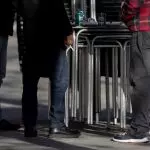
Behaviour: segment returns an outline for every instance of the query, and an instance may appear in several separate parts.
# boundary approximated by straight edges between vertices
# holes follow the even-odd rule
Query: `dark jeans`
[[[51,102],[50,115],[50,127],[55,128],[53,127],[58,127],[58,128],[64,125],[65,109],[65,93],[68,86],[69,79],[68,68],[68,64],[66,55],[65,51],[61,50],[58,57],[57,58],[49,68],[51,71],[49,79],[51,80]],[[37,85],[40,77],[38,76],[33,76],[28,74],[28,75],[24,73],[23,76],[23,88],[22,103],[22,107],[23,121],[25,126],[34,126],[36,125],[37,117]]]
[[[133,112],[133,118],[131,124],[130,133],[137,136],[142,136],[147,132],[149,131],[150,115],[149,117],[150,111],[150,32],[134,32],[131,41],[131,53],[130,72],[130,80],[132,88],[131,96],[131,100]]]

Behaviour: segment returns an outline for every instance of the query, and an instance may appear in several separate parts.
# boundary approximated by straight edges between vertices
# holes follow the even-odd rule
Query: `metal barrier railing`
[[[125,35],[112,35],[94,36],[92,39],[87,36],[81,34],[82,32],[81,30],[76,34],[76,38],[74,48],[75,50],[72,55],[72,68],[71,85],[69,93],[69,97],[66,104],[67,104],[66,109],[67,122],[69,121],[68,118],[69,118],[83,122],[87,122],[87,124],[98,124],[101,122],[106,122],[106,126],[108,127],[112,125],[118,125],[119,122],[121,128],[126,128],[126,103],[130,106],[130,102],[128,102],[128,82],[127,78],[128,72],[128,64],[126,64],[128,58],[128,54],[126,50],[129,42],[126,40],[131,36]],[[102,70],[101,69],[101,65],[103,62],[105,65],[105,75],[101,75]],[[80,44],[79,40],[81,39],[81,35],[87,43]],[[108,56],[108,55],[111,51],[111,63]],[[110,76],[109,68],[112,68],[111,77]],[[105,63],[100,60],[104,57]],[[102,55],[102,51],[104,51],[104,55]],[[117,40],[121,38],[121,41]],[[112,64],[112,67],[109,65]],[[105,112],[105,115],[102,113]]]
[[[107,119],[107,124],[109,127],[111,120],[111,112],[110,95],[110,86],[109,69],[109,64],[108,51],[112,50],[112,55],[113,59],[112,66],[113,70],[112,71],[112,93],[112,105],[113,103],[112,109],[114,110],[113,114],[114,124],[118,123],[117,122],[118,116],[118,100],[117,102],[118,94],[118,67],[116,66],[117,64],[114,58],[115,56],[117,57],[116,60],[118,60],[118,48],[120,51],[120,60],[121,58],[120,65],[121,70],[120,83],[120,87],[121,87],[119,91],[120,91],[120,105],[123,107],[120,107],[120,115],[121,127],[124,127],[125,125],[125,110],[125,102],[123,90],[121,89],[123,86],[123,78],[124,70],[122,69],[123,67],[123,48],[120,42],[118,41],[114,41],[112,38],[111,40],[112,36],[97,36],[93,39],[92,44],[92,51],[94,51],[95,46],[94,44],[97,39],[100,39],[111,38],[108,41],[107,39],[102,41],[103,42],[102,45],[99,45],[99,51],[101,51],[101,48],[105,48],[105,70],[106,68],[105,75],[105,83],[106,101]],[[114,39],[116,37],[114,36],[113,36]],[[107,44],[104,44],[105,43]]]
[[[122,54],[122,49],[123,49],[120,43],[120,42],[112,40],[102,40],[103,44],[101,45],[94,45],[94,41],[93,44],[93,51],[99,52],[101,55],[101,51],[105,49],[104,55],[105,59],[105,77],[103,77],[103,81],[105,82],[105,90],[103,88],[103,93],[102,92],[100,93],[102,94],[98,96],[101,98],[97,98],[95,99],[96,111],[96,122],[97,124],[100,120],[100,116],[102,111],[101,109],[104,109],[104,106],[102,106],[102,101],[104,101],[104,97],[103,99],[102,96],[104,94],[104,90],[105,91],[106,107],[107,121],[107,125],[109,126],[111,122],[111,109],[113,109],[113,123],[116,124],[117,124],[118,117],[119,101],[118,103],[119,92],[122,89],[118,90],[118,86],[122,87],[120,86],[121,82],[118,81],[118,51],[120,51],[120,57]],[[98,77],[99,78],[99,82],[101,82],[101,84],[95,87],[95,89],[97,92],[98,93],[100,91],[102,91],[101,87],[104,86],[102,83],[102,78],[99,74],[95,74],[95,81]],[[112,51],[112,62],[109,61],[109,51]],[[110,69],[110,64],[112,64],[112,78],[110,78],[110,74],[109,67]],[[97,65],[97,62],[95,65],[95,70],[97,70],[97,68],[100,68],[100,73],[101,71],[101,66]],[[123,103],[122,100],[121,96],[120,99],[120,104]],[[101,103],[101,107],[100,108],[97,106],[100,106],[96,104]],[[98,55],[95,55],[96,59],[97,61],[98,59]],[[110,90],[110,84],[112,88]],[[100,38],[102,37],[98,37],[96,38]],[[96,96],[97,96],[96,92],[95,95]],[[122,110],[121,112],[123,112]],[[122,63],[121,64],[122,66]],[[122,72],[121,73],[122,75]],[[123,94],[122,95],[123,97]]]

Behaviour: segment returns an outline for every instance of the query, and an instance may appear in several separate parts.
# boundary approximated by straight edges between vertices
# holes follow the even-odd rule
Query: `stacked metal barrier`
[[[122,128],[126,128],[126,105],[130,104],[128,92],[129,88],[128,84],[129,52],[128,40],[130,37],[130,35],[115,34],[103,34],[95,29],[93,31],[88,29],[83,29],[75,34],[75,41],[74,50],[72,53],[72,63],[70,79],[71,83],[67,94],[66,107],[66,112],[67,124],[69,118],[71,119],[89,124],[100,124],[102,123],[106,125],[106,127],[111,127],[111,125],[118,125]],[[111,51],[111,59],[107,56]],[[105,67],[102,67],[102,63],[103,63]],[[105,71],[101,69],[105,68]],[[101,62],[104,60],[105,62]],[[83,34],[81,33],[86,32]]]
[[[98,36],[93,39],[92,44],[92,48],[95,53],[95,79],[94,77],[95,85],[95,89],[94,87],[95,93],[95,100],[94,98],[95,104],[95,123],[99,123],[101,121],[107,121],[107,126],[110,126],[111,123],[115,125],[119,122],[120,122],[120,127],[125,129],[126,125],[126,105],[128,102],[127,96],[128,94],[128,86],[127,82],[128,80],[127,73],[128,68],[127,70],[128,64],[127,59],[129,59],[128,55],[128,51],[127,50],[125,45],[124,47],[124,40],[122,44],[119,40],[120,39],[124,37],[121,35],[118,36],[114,35],[109,35],[107,36]],[[101,64],[101,56],[103,50],[103,56],[105,59],[104,65],[105,67],[105,76],[101,76],[101,71],[102,73],[100,62]],[[109,52],[111,52],[113,58],[109,58]],[[96,44],[96,40],[98,41]],[[104,115],[105,119],[102,115]]]

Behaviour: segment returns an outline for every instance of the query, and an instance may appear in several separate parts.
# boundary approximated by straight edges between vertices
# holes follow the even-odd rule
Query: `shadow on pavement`
[[[7,138],[11,138],[16,139],[20,141],[20,140],[28,143],[41,146],[47,148],[55,148],[57,150],[57,149],[60,150],[96,150],[94,149],[82,147],[77,146],[68,144],[61,142],[53,140],[55,139],[50,139],[46,137],[39,137],[30,139],[24,138],[22,133],[18,132],[1,132],[0,135],[1,133],[1,137]]]

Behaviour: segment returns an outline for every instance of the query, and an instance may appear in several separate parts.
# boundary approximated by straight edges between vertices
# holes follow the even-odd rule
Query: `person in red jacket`
[[[150,64],[150,0],[124,0],[121,7],[122,9],[122,18],[124,22],[128,27],[132,34],[131,43],[131,47],[130,74],[130,81],[132,89],[131,94],[131,100],[132,104],[133,116],[130,128],[129,129],[126,133],[114,136],[113,140],[119,142],[128,142],[137,143],[148,142],[148,139],[147,134],[149,130],[150,120],[150,115],[149,117],[150,111]]]

